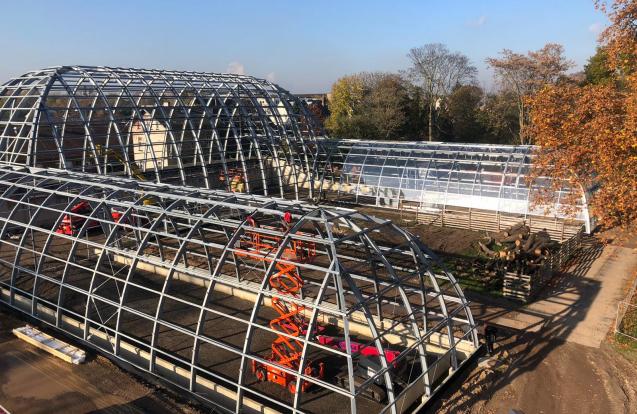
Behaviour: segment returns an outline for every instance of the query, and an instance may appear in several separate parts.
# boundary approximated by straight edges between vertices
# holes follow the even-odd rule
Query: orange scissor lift
[[[305,307],[278,297],[273,297],[271,301],[273,308],[278,312],[279,316],[271,320],[269,324],[271,329],[280,333],[271,345],[271,354],[268,360],[278,365],[294,371],[298,371],[302,355],[303,347],[302,342],[292,337],[299,337],[307,332],[307,325],[304,314]],[[281,237],[266,235],[255,232],[246,232],[246,238],[240,242],[240,248],[236,250],[235,254],[254,260],[269,263],[273,261],[272,253],[277,251],[282,241]],[[303,286],[298,267],[293,263],[275,263],[276,272],[270,277],[269,285],[281,295],[298,298]],[[251,369],[259,381],[267,381],[276,383],[288,389],[293,395],[296,391],[296,376],[274,365],[266,364],[252,360]],[[285,247],[281,257],[286,260],[298,263],[306,263],[312,260],[316,255],[316,247],[314,243],[309,243],[298,240],[291,240],[289,246]],[[324,378],[324,366],[322,362],[316,365],[309,361],[304,370],[304,374],[318,378]],[[301,381],[301,391],[306,392],[312,385],[306,381]],[[248,224],[253,227],[258,226],[253,218],[248,218]],[[292,216],[286,213],[284,222],[289,224]]]

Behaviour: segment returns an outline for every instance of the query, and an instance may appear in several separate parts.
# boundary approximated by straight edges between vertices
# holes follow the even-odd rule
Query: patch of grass
[[[634,340],[624,335],[620,334],[615,334],[615,342],[625,348],[630,349],[637,351],[637,340]]]
[[[637,362],[637,340],[632,338],[637,338],[637,295],[634,295],[619,325],[618,328],[621,333],[617,333],[614,335],[613,346],[616,350],[628,358],[636,362]]]
[[[469,279],[457,278],[458,283],[464,291],[472,291],[476,293],[489,295],[496,297],[502,297],[503,295],[501,283],[499,286],[496,286],[485,284],[480,281]]]
[[[470,259],[475,258],[484,258],[484,257],[481,251],[477,246],[472,246],[463,250],[460,254],[460,255],[465,256]]]
[[[444,269],[452,273],[459,285],[464,290],[494,297],[503,297],[502,286],[503,288],[503,276],[500,272],[494,275],[488,275],[487,262],[489,261],[474,251],[470,254],[469,249],[466,255],[454,255],[436,252],[444,263]],[[435,272],[442,272],[443,268],[439,267],[436,263],[432,263],[432,270]]]
[[[619,334],[615,334],[611,346],[618,352],[624,356],[628,359],[637,363],[637,341],[630,338],[624,335]]]
[[[623,318],[619,327],[620,331],[630,336],[637,338],[637,306],[633,305],[628,308]]]

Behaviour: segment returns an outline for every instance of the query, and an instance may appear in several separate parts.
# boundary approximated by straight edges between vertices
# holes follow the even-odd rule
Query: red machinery
[[[78,232],[84,224],[87,219],[86,217],[76,216],[69,214],[65,214],[60,224],[56,230],[56,233],[68,235],[77,235]],[[92,211],[90,204],[86,201],[81,201],[73,206],[70,210],[71,213],[88,216]],[[90,219],[85,229],[87,231],[102,227],[98,221]],[[123,213],[116,210],[111,210],[112,219],[117,223],[121,220]]]
[[[359,388],[366,384],[364,388],[360,389],[361,396],[380,403],[384,401],[388,395],[381,379],[377,377],[372,384],[368,382],[369,378],[376,376],[378,372],[382,369],[381,364],[377,362],[375,357],[379,357],[380,353],[375,346],[368,345],[353,341],[350,341],[350,350],[352,354],[358,355],[357,361],[353,373],[353,377],[349,378],[347,374],[343,373],[337,373],[334,378],[336,383],[342,387],[347,388],[353,379],[355,387]],[[402,361],[397,361],[401,351],[385,349],[384,354],[387,361],[390,365],[390,369],[394,370],[394,381],[400,380],[396,373],[407,368]],[[321,335],[317,335],[318,343],[343,351],[347,352],[347,345],[344,339],[331,336]]]
[[[303,342],[289,337],[299,337],[307,332],[307,324],[304,319],[304,306],[275,297],[270,302],[279,315],[270,321],[270,328],[280,333],[271,345],[271,356],[267,359],[276,364],[294,371],[298,371],[303,349]],[[246,252],[235,252],[253,260],[268,262],[274,261],[270,253],[277,250],[281,242],[281,237],[263,235],[255,232],[247,232],[247,239],[240,243],[240,248]],[[280,294],[286,296],[297,297],[303,285],[297,266],[293,264],[277,263],[275,264],[277,272],[270,277],[270,286]],[[296,392],[296,377],[288,372],[273,365],[261,363],[253,360],[251,367],[253,372],[259,381],[269,381],[285,387],[292,393]],[[302,263],[312,260],[316,255],[315,244],[292,240],[281,256],[286,260]],[[316,365],[308,361],[303,373],[317,378],[323,378],[324,374],[323,362]],[[312,385],[305,381],[301,381],[301,391],[306,392]],[[287,229],[291,220],[291,214],[286,213],[283,224]],[[252,227],[257,227],[256,222],[251,218],[247,220]]]
[[[76,235],[86,220],[86,217],[77,216],[73,216],[69,214],[65,214],[61,222],[56,231],[56,233],[70,235]],[[91,213],[92,209],[87,201],[81,201],[73,206],[70,210],[71,213],[87,215]],[[86,230],[95,229],[101,225],[95,220],[90,220],[86,227]]]

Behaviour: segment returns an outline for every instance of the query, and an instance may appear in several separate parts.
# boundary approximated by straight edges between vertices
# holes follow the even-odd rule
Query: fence
[[[523,221],[530,227],[532,232],[545,231],[555,240],[566,242],[582,231],[582,221],[527,215],[521,215],[490,211],[472,208],[448,207],[426,211],[417,206],[411,206],[403,205],[401,211],[409,211],[415,209],[416,219],[419,223],[449,227],[462,228],[471,230],[497,232]]]
[[[626,302],[621,302],[618,304],[617,319],[615,330],[616,334],[629,338],[637,342],[637,305]]]
[[[625,300],[618,303],[615,331],[616,334],[637,341],[637,278],[636,278]]]

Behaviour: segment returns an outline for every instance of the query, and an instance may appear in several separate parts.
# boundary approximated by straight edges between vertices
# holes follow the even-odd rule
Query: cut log
[[[522,248],[525,252],[526,252],[530,251],[531,247],[535,241],[536,239],[536,234],[530,234],[526,241],[523,243]]]
[[[516,233],[500,240],[503,242],[515,242],[516,240],[520,240],[524,239],[524,234],[522,233]]]
[[[546,242],[548,241],[540,239],[536,239],[536,240],[533,244],[530,249],[531,251],[535,251],[539,249],[542,250],[546,249],[548,245],[551,242]]]
[[[546,241],[546,242],[550,242],[551,240],[550,234],[544,230],[543,230],[536,233],[536,238],[539,239]]]
[[[479,241],[478,240],[478,244],[481,250],[486,254],[491,257],[495,256],[496,254],[496,252],[490,249],[483,243]]]

